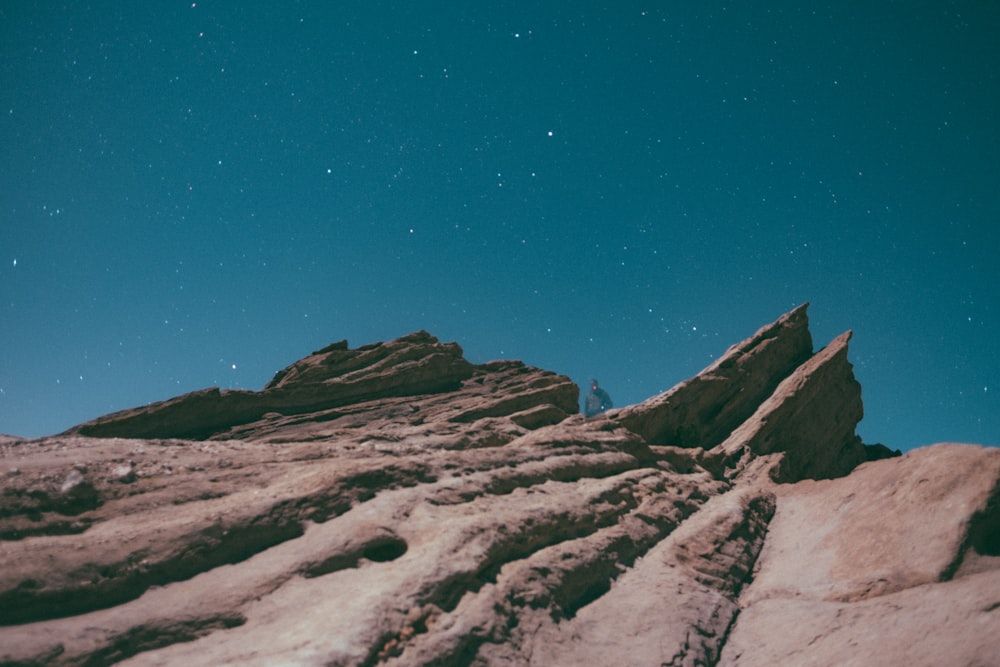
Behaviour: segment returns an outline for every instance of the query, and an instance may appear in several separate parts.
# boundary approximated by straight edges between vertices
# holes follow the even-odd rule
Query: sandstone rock
[[[651,444],[709,448],[718,444],[757,409],[761,402],[769,396],[781,381],[812,354],[812,340],[808,329],[807,304],[803,304],[771,324],[764,326],[748,339],[731,347],[715,362],[696,376],[659,395],[633,406],[617,411],[616,418],[629,429],[641,435]]]
[[[578,411],[579,389],[567,377],[527,366],[518,361],[494,361],[473,367],[471,375],[454,391],[397,398],[392,397],[368,400],[327,410],[287,416],[276,412],[265,413],[261,419],[236,426],[211,437],[218,440],[236,439],[281,442],[330,440],[345,448],[377,446],[382,449],[422,451],[428,447],[455,449],[499,445],[514,439],[528,430],[559,422]]]
[[[914,450],[900,458],[863,464],[849,476],[839,481],[810,481],[773,487],[779,498],[779,508],[770,526],[765,564],[759,570],[744,602],[767,597],[801,597],[850,602],[953,578],[964,560],[980,551],[994,557],[998,546],[988,541],[1000,536],[995,524],[982,533],[993,537],[974,543],[974,528],[1000,519],[996,496],[1000,491],[1000,450],[963,445],[942,444]],[[816,556],[803,560],[801,553],[812,553]]]
[[[819,667],[886,665],[911,665],[915,667],[937,667],[943,665],[987,666],[995,664],[1000,651],[997,612],[1000,607],[1000,570],[995,569],[975,576],[934,584],[928,584],[853,603],[845,603],[806,599],[775,599],[762,601],[742,612],[719,663],[723,666],[811,665]]]
[[[354,350],[347,349],[346,341],[325,348],[279,372],[264,389],[265,402],[280,412],[301,412],[385,397],[430,394],[457,389],[463,381],[473,374],[473,366],[463,358],[461,349],[457,343],[443,344],[426,332],[420,331],[389,342],[366,345]]]
[[[781,464],[770,473],[776,480],[788,482],[809,478],[835,477],[845,475],[868,458],[860,439],[854,433],[856,426],[863,416],[860,387],[847,360],[847,345],[852,332],[846,332],[799,367],[778,385],[773,394],[760,404],[755,413],[740,425],[718,448],[728,462],[782,451]]]
[[[774,497],[766,492],[742,488],[712,498],[701,510],[647,552],[632,569],[624,573],[607,594],[585,607],[571,620],[536,632],[531,642],[530,664],[553,665],[613,664],[618,665],[688,665],[715,664],[739,609],[736,601],[762,546],[769,519],[774,510]]]
[[[208,388],[170,399],[110,414],[72,428],[66,433],[98,437],[146,438],[150,439],[167,437],[190,438],[203,438],[234,423],[249,421],[255,418],[261,408],[257,396],[254,392]]]
[[[1000,450],[964,445],[942,444],[912,451],[901,458],[866,463],[843,479],[774,486],[778,503],[753,583],[743,592],[741,615],[723,656],[722,665],[810,664],[815,665],[874,664],[953,665],[989,664],[1000,652],[1000,617],[1000,478]]]
[[[329,346],[279,372],[262,392],[209,388],[164,401],[108,415],[70,429],[67,433],[98,437],[153,438],[188,438],[203,439],[233,427],[256,420],[268,413],[299,414],[380,398],[425,394],[455,389],[473,373],[473,368],[462,356],[461,348],[456,343],[442,344],[425,332],[417,332],[388,343],[368,345],[354,350],[347,349],[346,341]]]
[[[849,331],[814,355],[804,305],[735,346],[700,375],[650,400],[588,421],[576,412],[579,390],[568,378],[511,361],[469,365],[456,344],[443,344],[424,332],[352,350],[340,341],[282,370],[261,392],[200,392],[93,420],[53,439],[3,441],[4,476],[0,507],[0,664],[271,665],[872,664],[987,664],[997,653],[1000,556],[1000,451],[971,446],[936,446],[891,459],[885,446],[864,447],[853,432],[861,413],[860,389],[847,359]]]

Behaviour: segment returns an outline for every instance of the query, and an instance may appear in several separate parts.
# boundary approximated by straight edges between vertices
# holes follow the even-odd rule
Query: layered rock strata
[[[425,332],[353,350],[341,341],[282,370],[260,393],[207,390],[96,419],[50,439],[0,441],[4,477],[0,513],[0,665],[135,664],[510,665],[988,664],[1000,648],[1000,450],[968,445],[937,445],[889,459],[885,447],[865,447],[854,432],[862,413],[861,392],[848,360],[849,331],[814,354],[804,305],[734,346],[702,373],[659,396],[588,421],[578,414],[578,389],[568,378],[513,362],[468,363],[457,344],[443,344]]]

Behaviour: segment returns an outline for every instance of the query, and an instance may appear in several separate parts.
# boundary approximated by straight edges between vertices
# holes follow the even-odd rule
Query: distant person
[[[590,390],[585,399],[585,415],[589,418],[597,415],[613,407],[612,401],[608,393],[604,390],[600,388],[596,379],[591,379]]]

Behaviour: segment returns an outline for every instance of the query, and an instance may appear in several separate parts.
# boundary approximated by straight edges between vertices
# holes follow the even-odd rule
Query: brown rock
[[[462,351],[457,343],[442,343],[425,331],[420,331],[389,342],[366,345],[354,350],[347,349],[346,341],[332,345],[280,371],[265,388],[263,393],[277,411],[294,411],[298,412],[392,396],[406,396],[435,393],[457,389],[463,381],[472,375],[473,367],[462,357]]]
[[[1000,652],[1000,636],[996,614],[1000,606],[1000,570],[995,569],[975,576],[942,583],[924,585],[854,603],[844,603],[796,599],[762,601],[742,612],[718,665],[725,666],[814,665],[818,667],[839,667],[845,665],[910,665],[920,667],[934,667],[942,665],[992,666]]]
[[[938,446],[864,464],[892,450],[861,445],[853,431],[861,415],[860,390],[847,359],[849,332],[813,355],[803,305],[733,348],[701,374],[658,397],[590,421],[577,414],[578,388],[566,377],[513,362],[467,363],[456,344],[442,344],[424,332],[355,350],[338,342],[285,369],[260,392],[201,392],[94,420],[56,438],[0,442],[4,476],[0,508],[0,664],[262,665],[903,664],[987,664],[997,653],[1000,556],[1000,451],[971,446]]]
[[[67,433],[99,437],[148,438],[186,438],[203,439],[237,426],[256,420],[268,413],[295,415],[379,398],[416,395],[454,390],[473,373],[473,368],[462,356],[461,348],[456,343],[442,344],[433,336],[421,331],[387,343],[377,343],[349,351],[346,341],[331,345],[279,372],[261,392],[208,388],[165,401],[108,415],[69,429]]]
[[[772,494],[750,489],[740,489],[712,498],[703,508],[650,550],[614,584],[607,594],[580,610],[575,618],[537,633],[531,643],[531,663],[541,665],[581,665],[585,664],[646,665],[672,664],[681,665],[716,664],[731,625],[739,611],[736,600],[764,542],[768,521],[775,508]]]
[[[664,393],[618,411],[617,418],[626,427],[642,436],[651,444],[709,448],[718,444],[755,411],[762,401],[768,397],[781,382],[812,354],[812,341],[808,327],[807,304],[803,304],[771,324],[764,326],[748,339],[731,347],[717,361],[697,375]]]
[[[742,456],[744,462],[750,457],[782,452],[780,465],[770,472],[776,481],[790,482],[808,478],[825,478],[845,475],[867,459],[865,448],[855,434],[855,427],[863,416],[860,385],[854,378],[852,368],[847,359],[847,345],[852,334],[849,330],[796,369],[718,448],[714,456],[723,455],[729,463]]]
[[[812,664],[817,665],[869,664],[956,665],[989,664],[1000,652],[1000,532],[1000,450],[966,445],[939,445],[915,450],[899,458],[864,464],[844,479],[775,486],[777,507],[752,585],[743,592],[741,615],[723,655],[724,665]]]
[[[505,443],[532,429],[559,422],[578,411],[579,389],[567,377],[527,366],[518,361],[493,361],[473,367],[471,375],[457,390],[409,397],[372,399],[321,411],[287,416],[274,412],[265,413],[261,419],[236,426],[215,435],[213,439],[243,439],[266,440],[273,442],[331,440],[343,446],[374,446],[399,452],[404,449],[423,450],[427,447],[458,448],[493,446]]]

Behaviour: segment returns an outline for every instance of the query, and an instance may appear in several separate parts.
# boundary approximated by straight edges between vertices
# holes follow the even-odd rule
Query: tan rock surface
[[[881,461],[885,448],[863,446],[853,431],[862,414],[860,390],[847,359],[849,332],[813,355],[804,305],[736,345],[703,373],[659,396],[588,421],[577,413],[578,389],[568,378],[511,361],[469,365],[456,344],[443,344],[424,332],[352,350],[342,341],[282,370],[261,392],[201,392],[99,418],[52,439],[0,439],[0,664],[9,665],[433,665],[987,664],[997,654],[1000,554],[1000,450],[958,445],[935,446]]]
[[[843,479],[774,486],[778,501],[753,583],[745,590],[740,603],[744,608],[723,655],[722,665],[807,664],[811,665],[882,664],[931,665],[990,665],[1000,653],[1000,468],[1000,450],[967,445],[941,444],[912,451],[901,458],[866,463]]]

